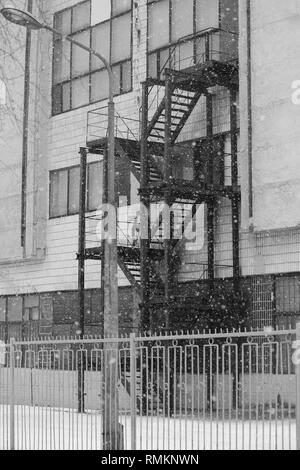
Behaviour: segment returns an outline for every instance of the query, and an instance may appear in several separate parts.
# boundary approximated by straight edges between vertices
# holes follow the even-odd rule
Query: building
[[[120,333],[146,328],[197,328],[204,325],[200,318],[210,312],[206,301],[211,292],[235,292],[248,298],[250,323],[256,327],[293,323],[300,314],[300,217],[298,213],[300,170],[298,163],[300,107],[296,105],[300,64],[298,49],[299,8],[298,1],[260,0],[113,0],[111,9],[109,0],[57,0],[36,2],[16,0],[15,5],[29,10],[61,31],[98,50],[110,60],[115,74],[117,189],[119,211],[118,234]],[[86,259],[85,334],[101,334],[103,316],[101,302],[101,272],[98,210],[102,200],[103,158],[107,120],[108,78],[102,64],[94,57],[45,31],[29,33],[1,19],[0,77],[1,81],[0,118],[1,177],[0,194],[0,321],[2,336],[15,337],[43,334],[68,335],[78,332],[78,263],[80,163],[80,149],[86,149],[88,161],[88,185],[86,223]],[[160,236],[163,230],[159,213],[155,215],[154,204],[164,202],[174,206],[170,218],[173,237],[164,242]],[[136,210],[141,201],[151,210],[152,240],[138,240],[142,226]],[[186,236],[175,244],[174,231],[187,223],[196,238],[191,241]]]

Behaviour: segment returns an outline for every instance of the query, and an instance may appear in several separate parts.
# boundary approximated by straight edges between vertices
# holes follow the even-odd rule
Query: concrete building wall
[[[76,255],[78,240],[78,216],[49,220],[49,171],[79,164],[78,148],[86,144],[87,111],[105,105],[106,101],[51,117],[52,40],[47,32],[33,33],[32,45],[30,101],[27,209],[27,233],[25,250],[20,247],[22,126],[24,77],[24,48],[19,46],[25,43],[24,31],[10,24],[12,47],[16,51],[17,65],[2,51],[0,71],[7,74],[9,106],[1,110],[0,127],[1,160],[0,209],[0,295],[77,290],[77,268]],[[298,223],[299,192],[298,135],[300,107],[293,105],[291,99],[291,83],[298,78],[299,62],[297,35],[299,28],[299,6],[297,1],[289,0],[286,5],[279,0],[256,0],[251,2],[251,34],[252,74],[253,218],[249,213],[249,120],[247,52],[247,0],[239,0],[240,39],[240,94],[239,103],[240,127],[239,162],[242,193],[241,254],[242,275],[278,273],[299,270],[300,245]],[[146,0],[134,1],[133,22],[133,92],[116,97],[117,110],[121,115],[138,119],[141,102],[141,83],[146,76],[147,28]],[[229,201],[221,199],[217,212],[216,241],[217,276],[231,276],[232,253],[231,240],[231,210]],[[180,279],[184,281],[201,278],[206,258],[207,244],[205,238],[203,248],[183,253],[183,264]],[[221,89],[214,89],[214,133],[229,131],[228,91]],[[180,140],[196,139],[205,135],[205,99],[202,98],[181,135]],[[76,4],[78,0],[55,0],[35,3],[36,12],[51,24],[54,12]],[[100,265],[96,262],[87,262],[87,288],[99,288]],[[137,202],[138,183],[132,175],[131,202]],[[120,286],[127,286],[128,282],[120,270],[119,280]],[[230,143],[227,139],[226,152],[230,153]],[[17,0],[17,4],[22,8],[26,2]],[[195,257],[200,265],[194,265]]]
[[[36,225],[38,220],[46,220],[45,233],[45,251],[41,259],[32,258],[26,262],[20,255],[19,260],[11,261],[12,256],[7,256],[7,250],[1,250],[1,257],[10,259],[10,263],[2,262],[2,282],[0,282],[0,293],[9,295],[21,293],[76,289],[77,285],[77,269],[76,254],[78,247],[78,216],[48,220],[48,211],[49,171],[79,164],[78,147],[86,145],[87,114],[89,110],[106,104],[106,102],[81,108],[58,116],[51,117],[52,52],[52,45],[51,36],[46,32],[33,33],[33,43],[36,50],[34,70],[39,73],[33,96],[35,103],[34,123],[42,123],[39,115],[46,116],[46,121],[36,131],[40,134],[35,134],[36,141],[32,142],[31,165],[28,172],[38,172],[38,192],[35,196],[35,203],[41,207],[40,198],[46,195],[47,204],[43,204],[42,211],[36,214],[34,236],[36,237],[33,243],[38,243],[38,239],[41,235],[41,231]],[[146,2],[142,1],[134,8],[133,33],[133,92],[116,98],[116,109],[121,115],[139,119],[139,113],[141,89],[141,81],[145,78],[146,70]],[[51,25],[54,12],[78,3],[76,0],[68,1],[56,0],[51,2],[43,2],[44,9],[38,13]],[[100,265],[96,262],[87,262],[87,288],[99,287],[100,271]],[[20,175],[21,145],[17,149],[9,152],[17,155]],[[119,279],[120,285],[128,285],[127,281],[119,270]],[[20,182],[16,191],[16,199],[20,205]],[[12,239],[5,235],[5,239],[11,249],[14,244]],[[42,83],[46,83],[45,90],[41,90]],[[19,89],[25,86],[21,79]],[[39,165],[32,164],[39,158]],[[142,31],[138,40],[138,28]],[[17,220],[22,219],[19,210]],[[5,218],[8,215],[5,207]],[[39,154],[42,148],[44,153]],[[28,225],[32,222],[27,219]],[[16,139],[11,139],[14,144]],[[34,192],[33,188],[30,193]]]

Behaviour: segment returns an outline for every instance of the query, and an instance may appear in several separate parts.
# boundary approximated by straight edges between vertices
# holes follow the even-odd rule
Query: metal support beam
[[[85,236],[86,226],[85,222],[86,206],[86,195],[87,173],[87,150],[84,148],[80,148],[80,193],[79,216],[79,234],[78,257],[78,284],[79,316],[80,320],[79,321],[80,337],[84,338],[85,316]],[[78,354],[78,412],[83,413],[85,408],[84,399],[84,373],[82,355]]]
[[[171,182],[172,174],[172,96],[173,90],[172,75],[166,72],[165,89],[165,138],[164,143],[165,147],[164,152],[164,181],[166,184],[166,190],[164,194],[165,212],[163,219],[164,227],[164,254],[165,276],[165,297],[166,305],[165,312],[166,316],[165,323],[165,328],[169,330],[170,324],[170,320],[171,308],[170,303],[173,290],[173,273],[172,264],[173,260],[172,243],[172,222],[170,214],[170,207],[171,201],[168,188]]]
[[[214,285],[215,271],[214,267],[215,261],[215,227],[214,223],[215,215],[215,200],[211,199],[207,204],[207,227],[208,249],[208,277],[210,284],[211,289],[213,289]]]
[[[215,198],[210,198],[207,204],[207,226],[208,248],[208,278],[210,282],[210,288],[213,289],[214,287],[215,270],[214,266],[215,262],[215,227],[214,223],[215,215]],[[209,141],[208,150],[208,184],[213,185],[214,181],[214,160],[212,139],[213,135],[213,108],[212,95],[208,94],[206,98],[206,122],[207,130],[206,128],[208,143]]]
[[[141,196],[141,209],[140,216],[141,230],[140,251],[141,273],[142,308],[141,317],[141,324],[142,328],[148,330],[151,323],[149,306],[150,292],[150,272],[149,268],[150,228],[150,197],[145,195]],[[147,189],[150,178],[150,172],[148,156],[148,85],[145,81],[142,86],[142,118],[141,141],[141,177],[141,190]]]
[[[240,259],[239,248],[240,244],[239,237],[240,215],[240,199],[238,193],[236,192],[232,199],[232,227],[233,259],[233,269],[234,287],[236,292],[239,292],[240,278]],[[231,163],[232,183],[232,187],[234,191],[238,191],[238,143],[237,120],[237,108],[236,104],[237,100],[237,94],[236,90],[232,89],[230,91],[230,112],[231,134]]]

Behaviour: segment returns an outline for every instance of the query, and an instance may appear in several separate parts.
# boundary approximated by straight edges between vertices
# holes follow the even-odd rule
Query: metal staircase
[[[214,238],[215,209],[221,196],[232,200],[233,223],[233,275],[237,279],[239,275],[239,203],[240,193],[237,177],[237,119],[235,106],[239,80],[238,65],[237,60],[216,59],[220,54],[213,50],[215,28],[199,34],[205,45],[203,55],[191,58],[190,65],[184,59],[184,68],[174,61],[177,45],[170,52],[170,56],[159,72],[157,77],[148,77],[143,84],[143,94],[140,119],[136,121],[116,115],[116,154],[122,161],[126,161],[132,173],[140,184],[139,194],[142,202],[150,211],[151,205],[163,202],[169,206],[179,205],[178,211],[174,212],[170,221],[171,235],[169,240],[165,239],[161,221],[152,222],[156,226],[152,232],[152,240],[134,240],[129,236],[125,236],[126,242],[119,242],[118,251],[118,259],[119,265],[127,279],[140,295],[143,319],[151,317],[152,312],[161,312],[169,318],[174,311],[180,316],[187,310],[196,314],[206,309],[201,298],[181,297],[180,286],[176,280],[180,266],[176,232],[191,222],[195,216],[197,205],[205,203],[207,207],[207,233],[208,259],[206,272],[209,285],[212,286],[215,277]],[[172,168],[173,149],[180,145],[178,141],[202,96],[206,97],[206,121],[207,131],[199,150],[206,157],[204,178],[187,179],[174,176]],[[224,177],[224,158],[220,160],[220,153],[226,154],[221,139],[213,134],[213,112],[212,89],[217,86],[227,88],[230,92],[231,184],[225,186]],[[99,130],[107,128],[107,116],[100,111],[90,111],[87,146],[94,149],[98,152],[105,151],[107,143],[106,134],[99,136]],[[100,259],[102,254],[100,248],[87,248],[86,259]]]
[[[127,159],[130,165],[132,172],[140,183],[141,180],[140,142],[134,140],[116,139],[116,152],[122,159]],[[163,158],[163,146],[154,143],[150,143],[148,147],[148,152],[150,164],[150,180],[152,184],[161,182],[163,178],[162,173],[156,161],[154,156]]]
[[[172,92],[171,126],[172,139],[171,137],[171,143],[174,144],[187,121],[205,90],[200,91],[181,89],[174,85]],[[157,110],[151,120],[149,124],[147,132],[150,140],[152,139],[164,142],[165,138],[166,114],[166,99],[163,98]]]

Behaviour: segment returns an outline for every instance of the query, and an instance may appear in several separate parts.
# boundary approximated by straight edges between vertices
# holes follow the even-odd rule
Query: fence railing
[[[115,339],[69,339],[22,342],[14,342],[0,346],[0,449],[52,450],[57,449],[99,450],[104,448],[134,450],[195,450],[300,449],[300,324],[296,330],[204,333],[134,336]]]

